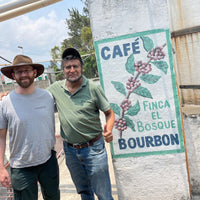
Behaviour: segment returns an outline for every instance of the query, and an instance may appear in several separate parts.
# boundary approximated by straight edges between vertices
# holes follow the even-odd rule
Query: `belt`
[[[75,149],[80,149],[90,146],[92,146],[94,143],[95,142],[101,138],[102,137],[102,133],[99,134],[99,135],[88,142],[84,143],[78,143],[72,144],[65,141],[64,142],[69,146],[71,146]]]

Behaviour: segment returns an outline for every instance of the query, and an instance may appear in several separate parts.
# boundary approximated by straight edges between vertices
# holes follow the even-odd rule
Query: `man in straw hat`
[[[56,153],[53,149],[55,142],[55,135],[54,102],[52,95],[48,92],[39,88],[35,88],[34,83],[34,79],[42,74],[44,70],[44,66],[40,64],[34,64],[29,57],[22,55],[17,55],[13,61],[13,65],[1,68],[1,72],[7,77],[16,81],[18,85],[16,89],[9,94],[8,96],[4,97],[0,103],[0,181],[3,186],[8,187],[12,185],[14,192],[14,196],[15,200],[38,200],[38,187],[37,182],[39,181],[44,200],[60,200],[59,181],[59,171],[56,157]],[[4,165],[4,158],[6,143],[7,128],[9,132],[10,155],[11,179]]]
[[[78,51],[73,48],[67,48],[62,55],[62,67],[66,80],[58,81],[48,87],[48,89],[54,97],[59,116],[61,127],[61,135],[64,140],[64,149],[66,157],[66,164],[70,172],[73,181],[76,187],[77,191],[81,196],[81,200],[94,200],[94,193],[96,194],[99,200],[113,200],[112,194],[108,166],[107,153],[105,147],[104,140],[107,142],[111,142],[113,138],[112,131],[114,123],[114,114],[109,104],[101,87],[88,79],[82,75],[83,69],[83,61]],[[106,119],[106,123],[104,126],[104,130],[102,130],[99,115],[99,110],[103,111]],[[6,94],[1,94],[0,97],[4,95]]]
[[[81,200],[95,200],[94,195],[95,193],[99,200],[113,200],[109,175],[107,155],[105,147],[104,140],[107,142],[111,142],[113,138],[112,131],[114,123],[114,114],[107,99],[106,98],[101,86],[96,84],[82,75],[83,69],[83,62],[79,53],[75,48],[67,48],[62,55],[62,67],[66,80],[58,81],[49,86],[48,90],[51,92],[55,99],[55,101],[58,111],[61,127],[61,135],[64,140],[64,148],[66,159],[66,164],[70,172],[73,181],[76,187],[77,191],[81,196]],[[106,122],[104,126],[104,130],[102,130],[99,114],[100,110],[105,114]]]

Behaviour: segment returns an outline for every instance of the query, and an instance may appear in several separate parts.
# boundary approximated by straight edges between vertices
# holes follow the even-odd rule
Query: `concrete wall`
[[[188,159],[189,165],[190,177],[191,181],[191,185],[192,195],[195,196],[197,195],[199,200],[200,198],[200,139],[199,141],[200,135],[200,114],[187,114],[187,113],[183,115],[185,131],[187,148]],[[192,112],[190,111],[190,113],[194,113]],[[198,110],[200,111],[199,107]]]

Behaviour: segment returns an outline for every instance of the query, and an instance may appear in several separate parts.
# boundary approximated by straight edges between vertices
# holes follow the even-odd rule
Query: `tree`
[[[69,31],[68,33],[70,37],[68,40],[68,45],[72,46],[77,49],[81,49],[83,45],[83,43],[81,39],[81,34],[82,28],[91,26],[90,25],[89,18],[87,16],[83,15],[81,15],[77,9],[72,8],[72,10],[68,9],[70,17],[69,19],[66,19],[66,22],[68,26]]]
[[[60,59],[61,59],[60,55],[61,57],[61,49],[57,46],[55,46],[55,47],[51,49],[51,56],[53,60]]]
[[[94,54],[90,54],[90,56],[86,57],[84,60],[83,74],[88,78],[92,78],[100,76],[98,74],[98,72],[97,67],[95,54],[93,53]]]
[[[93,50],[93,43],[92,36],[92,32],[90,27],[83,27],[81,33],[81,39],[84,45],[84,47],[85,47],[89,50]]]
[[[64,78],[63,75],[61,68],[58,68],[58,60],[61,60],[62,48],[61,48],[57,46],[55,46],[55,47],[51,49],[51,53],[52,61],[51,60],[49,68],[53,68],[55,73],[56,79],[57,80],[62,80]]]
[[[88,55],[87,57],[83,57],[84,61],[83,73],[86,77],[90,78],[98,76],[96,58],[94,53],[94,49],[92,36],[92,32],[90,26],[90,21],[89,17],[88,4],[87,0],[83,1],[84,0],[81,1],[84,2],[85,6],[83,9],[83,14],[80,14],[80,13],[77,9],[73,8],[72,9],[68,9],[69,14],[69,18],[67,19],[66,20],[67,27],[69,31],[68,33],[69,37],[65,39],[62,43],[60,48],[56,46],[51,51],[51,55],[53,59],[56,59],[61,58],[62,52],[63,52],[65,48],[71,47],[75,48],[79,51],[81,55]]]

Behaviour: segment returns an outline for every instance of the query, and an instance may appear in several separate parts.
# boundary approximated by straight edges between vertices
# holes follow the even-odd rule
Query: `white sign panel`
[[[141,156],[157,154],[177,153],[184,152],[181,117],[174,70],[169,30],[158,29],[154,30],[105,39],[99,41],[95,41],[95,47],[101,84],[115,114],[115,126],[113,130],[114,139],[111,145],[112,158]]]

